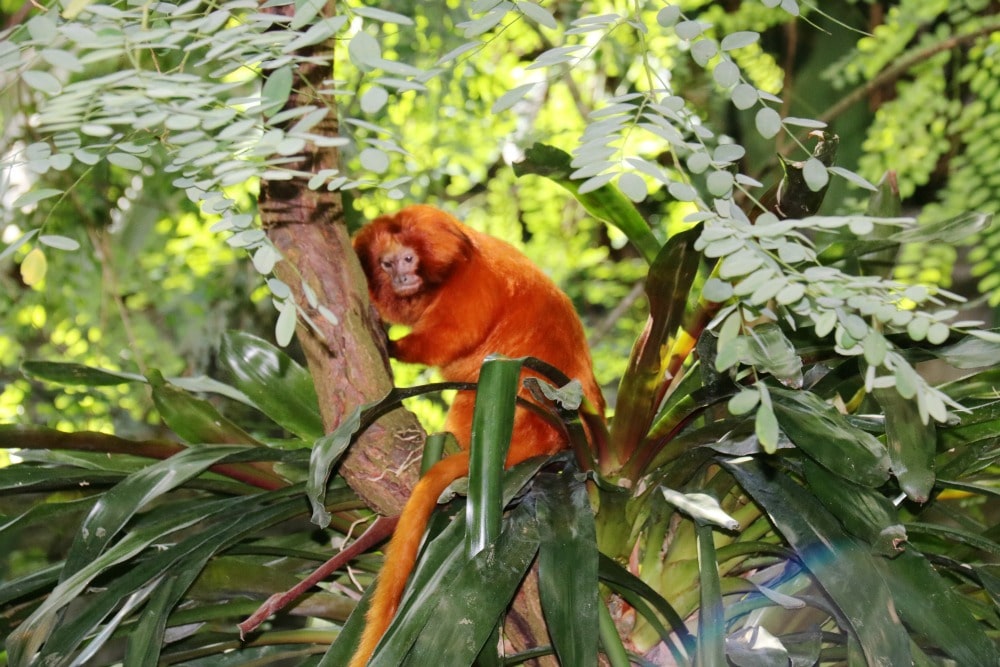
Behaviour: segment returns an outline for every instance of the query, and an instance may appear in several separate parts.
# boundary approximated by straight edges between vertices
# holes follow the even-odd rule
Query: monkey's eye
[[[380,263],[383,269],[389,271],[392,267],[392,262],[388,260],[381,260]]]
[[[413,263],[415,259],[414,255],[410,254],[404,256],[404,261],[409,264]]]

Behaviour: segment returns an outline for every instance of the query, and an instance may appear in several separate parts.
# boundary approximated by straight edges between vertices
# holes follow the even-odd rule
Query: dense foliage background
[[[637,387],[621,380],[638,365],[632,349],[659,297],[673,308],[671,337],[685,314],[718,315],[718,375],[732,374],[746,392],[691,367],[695,354],[664,347],[685,363],[644,443],[664,448],[631,471],[598,465],[600,471],[692,492],[707,489],[744,525],[743,538],[717,537],[722,579],[717,595],[747,595],[724,620],[729,661],[751,665],[772,646],[736,632],[774,619],[735,579],[808,562],[777,506],[790,501],[805,517],[837,517],[820,535],[851,534],[841,562],[868,567],[853,540],[885,555],[907,534],[916,545],[883,577],[900,591],[909,636],[865,619],[891,639],[858,638],[835,582],[820,578],[829,603],[797,573],[776,575],[772,603],[796,608],[784,595],[800,594],[822,612],[783,620],[784,650],[805,665],[820,659],[818,629],[846,628],[843,641],[823,644],[823,661],[911,653],[918,664],[996,656],[1000,596],[995,379],[999,360],[994,336],[959,340],[1000,303],[1000,231],[987,223],[1000,200],[1000,15],[991,1],[795,2],[393,3],[389,8],[337,2],[334,14],[317,2],[20,3],[1,0],[0,136],[0,422],[7,425],[0,453],[0,634],[13,633],[29,616],[52,634],[59,618],[84,619],[43,649],[65,661],[120,660],[121,629],[141,625],[147,639],[126,649],[155,663],[166,625],[180,663],[238,646],[232,623],[322,559],[368,513],[336,477],[325,499],[334,523],[323,530],[309,524],[301,487],[309,472],[308,450],[323,431],[293,331],[296,303],[271,271],[278,257],[256,221],[259,183],[295,177],[293,159],[309,145],[339,150],[340,170],[307,175],[314,190],[342,192],[349,227],[411,201],[437,202],[478,228],[516,243],[570,293],[589,330],[597,375],[612,406]],[[668,283],[646,283],[660,244],[685,261],[734,257],[722,279],[771,278],[727,246],[754,235],[735,227],[698,245],[678,235],[722,202],[760,213],[785,170],[778,156],[799,162],[797,193],[821,192],[799,215],[854,216],[775,231],[776,270],[800,285],[835,279],[798,270],[812,260],[866,277],[842,283],[843,317],[828,323],[820,302],[795,310],[796,292],[727,291],[709,263]],[[714,580],[698,569],[715,520],[690,521],[648,497],[618,512],[606,497],[594,530],[608,560],[628,565],[685,619],[694,618]],[[849,474],[819,453],[776,466],[791,479],[764,486],[771,460],[717,474],[691,443],[724,442],[720,456],[807,447],[799,439],[919,444],[923,454],[893,458],[892,475]],[[343,573],[330,587],[276,622],[264,645],[293,644],[298,657],[323,655],[360,593]],[[630,603],[612,611],[629,650],[679,662],[712,652],[678,628],[658,601],[659,627],[623,589],[641,590],[633,580],[613,586]],[[327,44],[334,63],[318,95],[335,102],[340,135],[326,137],[316,128],[326,108],[285,107],[303,51]],[[800,324],[793,333],[759,328],[760,351],[738,346],[754,336],[727,309],[704,308],[706,283],[713,304],[741,302],[740,317]],[[117,525],[100,545],[85,541],[93,514],[118,493]],[[833,169],[809,160],[824,122],[838,138]],[[572,155],[572,180],[529,149],[538,141]],[[190,579],[126,581],[119,569],[159,571],[185,564]],[[921,225],[905,232],[859,219],[866,209],[875,216],[915,216]],[[444,403],[436,396],[413,406],[430,430],[441,423]],[[232,444],[236,449],[196,448],[152,467],[179,442]],[[405,387],[434,376],[423,369],[396,367],[396,384]],[[12,663],[23,664],[38,646],[14,634]],[[160,534],[187,545],[180,556],[156,556]],[[926,608],[914,582],[939,590],[948,603]],[[894,409],[918,426],[896,433],[883,420]],[[271,405],[265,395],[274,385],[286,388],[295,406]],[[181,539],[194,524],[218,541],[194,546]],[[809,432],[808,416],[824,412],[831,432]],[[257,648],[231,660],[266,659],[279,649]],[[260,522],[225,534],[233,514]],[[566,495],[586,524],[578,489],[557,489]],[[926,387],[899,370],[920,362]],[[635,213],[649,224],[649,239],[627,224]],[[877,311],[886,305],[912,314],[896,322]],[[901,385],[916,407],[880,391]],[[294,4],[293,18],[277,18],[268,8]],[[971,371],[986,368],[975,380],[937,386]],[[602,560],[601,581],[624,576]],[[88,437],[65,442],[46,428]],[[975,411],[958,425],[959,402]],[[611,516],[632,528],[613,535]],[[883,294],[871,281],[897,279]],[[263,341],[288,343],[285,356]],[[907,478],[901,459],[924,477]],[[247,374],[249,358],[269,361]],[[874,368],[891,371],[873,387]],[[799,255],[806,237],[819,249]],[[873,204],[870,188],[888,179]]]

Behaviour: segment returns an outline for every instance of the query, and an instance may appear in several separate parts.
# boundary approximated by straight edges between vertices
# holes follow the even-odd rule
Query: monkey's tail
[[[394,533],[385,551],[384,563],[377,580],[376,587],[366,619],[366,624],[358,647],[348,667],[364,667],[367,663],[394,616],[399,604],[407,580],[415,564],[417,552],[429,519],[440,496],[451,483],[468,474],[469,454],[463,451],[446,457],[432,466],[416,485],[405,505]]]

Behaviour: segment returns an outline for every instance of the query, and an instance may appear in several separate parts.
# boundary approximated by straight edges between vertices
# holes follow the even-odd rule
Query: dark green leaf
[[[437,598],[431,616],[433,622],[428,623],[418,637],[404,665],[422,666],[432,664],[462,665],[471,664],[504,612],[537,552],[539,543],[536,520],[525,505],[521,505],[512,512],[498,541],[490,545],[459,570],[445,590]]]
[[[418,561],[396,615],[371,660],[370,667],[396,667],[401,664],[413,644],[429,622],[437,622],[437,617],[431,617],[438,599],[444,595],[465,563],[464,535],[466,526],[465,513],[461,511],[438,536],[429,539]],[[503,489],[504,504],[508,503],[537,472],[547,459],[542,456],[514,466],[505,473]]]
[[[907,538],[905,529],[899,521],[895,508],[889,500],[877,492],[834,475],[821,466],[807,461],[803,468],[811,491],[841,523],[846,530],[871,545],[874,553],[891,557],[897,555],[903,548]]]
[[[325,527],[329,524],[331,517],[325,506],[327,484],[334,466],[350,444],[353,437],[360,427],[362,408],[360,406],[345,416],[339,426],[331,433],[318,439],[312,447],[309,468],[309,476],[306,483],[306,492],[312,506],[312,522],[321,527]]]
[[[645,286],[650,306],[650,316],[644,331],[634,344],[626,371],[621,380],[617,396],[616,415],[611,427],[611,442],[618,443],[630,454],[646,434],[662,399],[661,387],[663,366],[668,361],[663,349],[676,336],[681,325],[690,288],[697,272],[700,256],[693,248],[698,235],[697,230],[690,230],[673,236],[657,256],[650,269]]]
[[[872,393],[881,407],[886,421],[886,440],[892,469],[902,489],[911,500],[921,503],[928,501],[935,480],[933,466],[937,442],[935,425],[932,421],[927,424],[922,423],[916,402],[904,398],[892,388],[878,388]]]
[[[940,576],[924,557],[912,550],[894,559],[880,561],[880,566],[893,593],[900,616],[915,631],[943,650],[959,665],[1000,665],[1000,646],[987,635],[984,629],[970,611],[968,601],[956,592],[953,584]]]
[[[768,470],[758,462],[746,459],[739,462],[725,462],[725,466],[749,495],[765,510],[780,534],[797,553],[803,564],[812,574],[839,610],[840,621],[857,641],[868,664],[899,665],[910,664],[909,638],[897,616],[890,587],[880,574],[877,565],[881,558],[873,555],[842,530],[836,520],[804,489],[779,472]]]
[[[662,640],[668,644],[673,652],[677,655],[676,649],[670,641],[671,632],[662,626],[658,616],[652,612],[653,608],[668,621],[683,645],[688,656],[693,655],[695,642],[683,620],[670,603],[651,587],[612,559],[599,553],[599,576],[601,581],[611,587],[641,614],[657,631]]]
[[[501,500],[501,480],[511,439],[522,360],[490,357],[482,364],[473,412],[469,467],[469,485],[466,509],[467,519],[466,547],[469,558],[473,556],[499,537],[503,506]]]
[[[134,515],[149,503],[201,473],[230,454],[244,448],[214,447],[184,450],[166,460],[158,462],[130,475],[105,493],[83,522],[68,553],[61,578],[65,580],[101,554]]]
[[[246,394],[260,410],[282,427],[306,441],[311,441],[323,435],[324,431],[318,408],[318,400],[310,374],[282,351],[260,338],[241,332],[229,332],[224,336],[219,354],[219,361],[228,371],[236,387]]]
[[[842,414],[810,392],[802,391],[790,391],[774,387],[771,391],[774,407],[780,426],[796,446],[822,465],[837,474],[864,486],[878,486],[887,480],[889,471],[889,457],[884,446],[870,434],[852,426]]]
[[[145,378],[136,374],[105,370],[74,363],[43,361],[25,361],[21,366],[22,372],[29,377],[67,385],[102,386],[113,386],[131,382],[145,382]]]
[[[583,480],[575,477],[569,472],[558,474],[541,474],[536,482],[536,502],[540,542],[539,557],[539,592],[544,615],[554,647],[562,665],[597,665],[598,607],[598,554],[593,513]]]
[[[158,372],[151,372],[149,378],[154,403],[164,423],[180,437],[192,444],[261,444],[236,424],[226,418],[209,402],[198,398],[166,382]]]

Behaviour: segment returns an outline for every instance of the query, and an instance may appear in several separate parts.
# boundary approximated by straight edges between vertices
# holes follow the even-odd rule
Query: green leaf
[[[234,385],[241,391],[265,414],[283,428],[306,441],[314,440],[323,435],[324,431],[318,407],[318,400],[310,374],[285,353],[263,339],[244,332],[227,332],[223,337],[219,353],[219,362],[226,370]]]
[[[459,512],[438,536],[429,535],[424,549],[411,576],[407,589],[396,615],[371,660],[369,667],[398,667],[429,623],[439,623],[434,607],[442,596],[450,595],[449,588],[455,580],[460,569],[466,566],[464,536],[466,527],[465,512]],[[511,467],[505,474],[503,489],[504,502],[509,503],[548,460],[542,456]]]
[[[293,72],[291,66],[284,66],[270,73],[263,85],[261,92],[262,104],[268,111],[268,115],[275,113],[281,109],[287,101],[291,92],[293,80]]]
[[[781,129],[781,118],[777,111],[768,107],[763,107],[755,114],[755,125],[758,132],[764,139],[769,139],[775,136]]]
[[[158,371],[151,371],[149,377],[152,393],[153,401],[163,421],[179,436],[189,443],[196,444],[261,444],[236,424],[222,415],[212,404],[205,400],[197,398],[165,381]]]
[[[724,609],[718,566],[714,542],[713,528],[707,524],[696,522],[700,591],[700,603],[698,617],[698,666],[709,667],[726,667],[725,648],[726,631]]]
[[[321,527],[325,527],[330,523],[331,517],[325,506],[326,502],[327,485],[334,466],[350,444],[351,440],[360,427],[362,407],[360,406],[344,417],[336,429],[328,435],[320,437],[314,444],[312,448],[309,467],[309,475],[306,485],[306,493],[312,506],[312,522]]]
[[[78,250],[80,246],[79,242],[74,239],[60,235],[40,235],[38,238],[39,242],[49,247],[61,250],[72,251]]]
[[[29,377],[69,385],[100,386],[112,386],[119,385],[129,382],[144,382],[145,380],[141,375],[95,368],[75,363],[40,361],[25,361],[21,367],[22,372]]]
[[[598,554],[593,511],[582,479],[565,470],[559,474],[542,474],[536,481],[536,502],[540,540],[539,557],[539,592],[543,613],[560,663],[564,665],[597,666],[598,608]]]
[[[469,557],[473,557],[499,536],[503,506],[501,499],[501,480],[511,439],[522,360],[490,356],[481,366],[472,419],[472,437],[470,449],[468,502],[466,506],[467,517],[466,550]]]
[[[621,565],[603,554],[599,554],[599,576],[601,581],[613,589],[642,615],[657,631],[660,637],[670,648],[674,655],[678,655],[677,650],[670,641],[672,633],[662,626],[659,616],[652,609],[668,621],[688,656],[693,655],[695,648],[695,642],[683,620],[671,604],[656,591]]]
[[[32,205],[44,200],[63,194],[63,190],[51,188],[43,188],[28,191],[16,198],[11,207],[16,209]],[[18,240],[22,243],[38,233],[37,229],[28,232]]]
[[[850,482],[834,475],[818,464],[806,461],[803,468],[810,489],[815,495],[840,522],[846,530],[872,546],[873,553],[891,557],[898,555],[903,550],[907,537],[906,530],[899,520],[893,504],[876,491]]]
[[[743,488],[766,512],[782,537],[797,553],[803,564],[825,591],[838,611],[838,622],[844,624],[856,640],[868,664],[895,665],[910,665],[909,637],[897,616],[891,588],[880,574],[877,565],[882,559],[871,554],[840,528],[836,520],[804,489],[779,472],[766,469],[761,463],[748,459],[723,463]]]
[[[21,73],[22,80],[30,87],[40,92],[50,95],[58,95],[62,90],[62,86],[57,78],[48,72],[36,70],[29,70]]]
[[[235,452],[246,451],[245,447],[188,448],[166,460],[155,463],[130,475],[105,493],[83,522],[66,557],[61,579],[66,579],[101,554],[110,543],[134,516],[151,502],[184,483]]]
[[[916,402],[902,397],[896,390],[889,388],[875,388],[872,393],[881,407],[886,421],[886,440],[892,469],[902,489],[910,499],[918,503],[924,503],[929,499],[935,480],[933,466],[937,443],[936,429],[933,421],[925,424],[921,420]]]
[[[880,565],[893,592],[900,616],[917,633],[930,640],[933,646],[939,647],[959,665],[1000,665],[1000,649],[995,641],[988,636],[970,608],[970,602],[957,593],[954,584],[939,575],[925,558],[912,550],[892,560],[881,560]]]
[[[795,388],[801,387],[803,382],[802,371],[802,361],[794,345],[785,335],[779,326],[773,323],[763,323],[751,329],[745,338],[747,342],[742,361],[772,375],[784,385]]]
[[[700,256],[693,248],[698,235],[696,228],[674,235],[659,253],[647,276],[645,288],[649,301],[650,315],[645,329],[633,346],[627,369],[620,382],[616,415],[611,427],[611,441],[622,444],[623,451],[630,454],[646,434],[659,406],[663,366],[668,362],[664,349],[677,334],[683,320],[689,290],[697,273]]]
[[[837,474],[864,486],[877,487],[888,479],[890,463],[886,448],[871,435],[851,425],[844,416],[812,393],[804,391],[792,391],[770,387],[776,415],[781,428],[796,446],[826,468]]]
[[[503,614],[537,553],[539,545],[537,522],[523,503],[513,511],[497,542],[487,547],[457,572],[451,582],[438,596],[431,612],[432,620],[423,629],[403,665],[416,667],[431,664],[463,665],[472,663]],[[371,667],[386,663],[372,660]]]
[[[606,184],[585,194],[580,194],[578,182],[569,177],[572,170],[570,155],[555,147],[536,143],[525,152],[525,160],[513,165],[515,174],[520,177],[526,174],[536,174],[551,179],[574,195],[592,216],[614,225],[620,229],[651,265],[660,250],[660,244],[653,234],[648,224],[630,201],[614,185]]]

